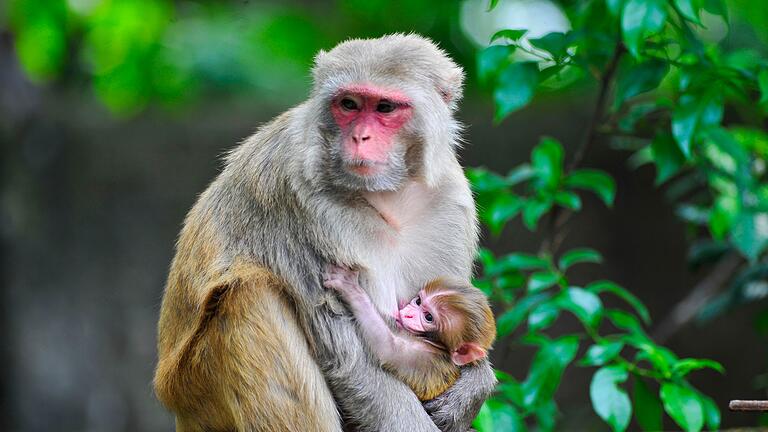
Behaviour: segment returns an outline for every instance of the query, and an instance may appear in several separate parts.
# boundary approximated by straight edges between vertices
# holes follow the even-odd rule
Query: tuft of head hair
[[[387,35],[376,39],[350,39],[339,44],[330,51],[319,51],[315,58],[312,71],[315,93],[323,93],[334,90],[348,83],[366,81],[371,81],[376,84],[401,84],[403,79],[427,86],[432,86],[453,111],[461,98],[464,75],[463,69],[450,59],[447,54],[432,41],[420,35],[399,33]]]
[[[489,350],[496,336],[495,320],[486,295],[481,291],[467,282],[459,279],[441,278],[427,284],[424,288],[425,294],[430,295],[438,294],[432,298],[433,304],[441,318],[438,322],[439,339],[452,352],[463,343],[470,342],[476,343],[485,350]]]

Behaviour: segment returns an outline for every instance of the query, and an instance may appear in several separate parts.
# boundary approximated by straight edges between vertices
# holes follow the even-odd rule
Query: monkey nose
[[[367,135],[353,135],[352,137],[353,141],[355,144],[359,144],[370,139],[371,138],[370,135],[366,134]]]

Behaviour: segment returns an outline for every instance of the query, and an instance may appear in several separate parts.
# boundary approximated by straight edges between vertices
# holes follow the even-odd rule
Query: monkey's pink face
[[[361,177],[374,176],[386,171],[397,142],[397,134],[412,116],[411,100],[401,92],[365,85],[344,87],[332,101],[331,111],[335,122],[341,131],[341,154],[346,169]]]
[[[422,289],[416,297],[406,304],[400,309],[397,321],[404,329],[412,333],[416,334],[437,330],[437,311],[434,310],[432,302],[432,296],[427,296]]]

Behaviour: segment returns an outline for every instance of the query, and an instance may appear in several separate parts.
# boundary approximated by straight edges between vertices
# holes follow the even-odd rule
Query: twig
[[[572,172],[581,162],[586,152],[597,136],[599,127],[604,116],[611,85],[617,71],[619,62],[625,51],[624,45],[619,41],[616,45],[612,56],[600,80],[600,86],[596,102],[587,128],[584,136],[574,154],[572,159],[565,169],[566,174]],[[554,207],[549,219],[549,234],[541,244],[540,252],[556,253],[566,234],[561,229],[574,213],[570,211],[563,211],[558,207]]]
[[[695,318],[696,314],[707,301],[715,295],[741,265],[743,260],[738,254],[732,252],[721,259],[708,275],[693,288],[683,300],[679,302],[667,316],[662,320],[653,333],[653,339],[659,343],[663,343],[685,325]]]
[[[732,411],[768,411],[768,400],[733,400],[729,402],[729,409]]]

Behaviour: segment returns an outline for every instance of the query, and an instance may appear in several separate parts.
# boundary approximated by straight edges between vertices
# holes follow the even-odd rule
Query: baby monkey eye
[[[345,109],[348,110],[355,110],[359,109],[357,104],[353,99],[349,98],[344,98],[340,101],[340,105]]]
[[[381,113],[389,113],[395,110],[396,107],[394,103],[391,102],[386,100],[381,100],[378,104],[376,108],[377,111]]]
[[[421,300],[419,296],[417,296],[414,300],[416,305],[418,306],[421,305]]]
[[[425,320],[430,323],[433,321],[433,317],[430,312],[426,312],[424,315]]]

